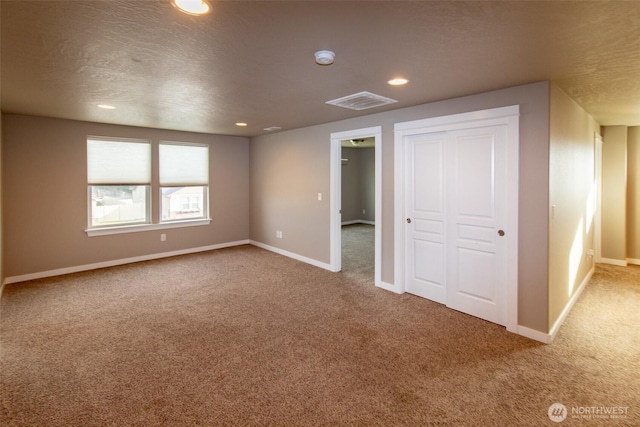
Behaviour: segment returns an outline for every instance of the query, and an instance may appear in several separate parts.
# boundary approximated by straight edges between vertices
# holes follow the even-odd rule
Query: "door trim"
[[[507,125],[506,172],[507,185],[506,216],[506,270],[507,285],[506,290],[506,328],[511,332],[518,333],[518,228],[519,130],[519,105],[510,106],[431,118],[395,124],[394,129],[394,271],[394,286],[400,294],[405,292],[405,276],[404,272],[405,252],[404,193],[405,189],[404,174],[404,137],[408,135],[456,130],[484,126]]]
[[[341,251],[341,228],[342,224],[341,217],[341,141],[348,139],[354,139],[370,137],[374,137],[375,143],[375,185],[375,224],[374,237],[375,241],[374,282],[375,286],[381,286],[381,220],[382,202],[381,188],[382,176],[381,172],[382,158],[382,130],[381,126],[372,127],[340,132],[331,133],[330,187],[331,188],[330,203],[330,270],[336,272],[341,271],[342,266]]]

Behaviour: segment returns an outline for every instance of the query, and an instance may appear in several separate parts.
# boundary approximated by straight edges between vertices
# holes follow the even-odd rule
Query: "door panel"
[[[447,279],[446,300],[447,306],[501,325],[506,325],[506,263],[504,249],[504,241],[498,233],[505,221],[506,126],[493,126],[449,132],[447,142],[447,235]]]
[[[452,162],[455,168],[456,175],[451,178],[461,183],[457,187],[457,215],[467,215],[477,218],[485,217],[491,219],[494,215],[494,187],[493,182],[494,139],[491,134],[483,135],[475,135],[469,131],[452,133],[450,137],[451,143],[457,146],[449,146],[453,150],[452,157]]]
[[[405,288],[409,292],[441,303],[445,302],[445,269],[444,259],[445,255],[444,236],[445,232],[444,217],[444,163],[443,165],[446,133],[406,136],[405,163],[406,202],[405,210],[408,220],[405,238],[406,250],[405,265],[406,279]]]
[[[444,285],[444,277],[445,277],[443,256],[444,254],[444,248],[442,243],[426,240],[414,239],[414,251],[416,260],[418,260],[414,265],[413,270],[411,287],[409,292],[438,302],[444,303],[444,296],[445,292]]]
[[[458,260],[457,271],[457,291],[465,296],[490,302],[495,301],[495,294],[496,290],[495,283],[495,255],[489,252],[472,250],[465,248],[457,248],[457,255]]]

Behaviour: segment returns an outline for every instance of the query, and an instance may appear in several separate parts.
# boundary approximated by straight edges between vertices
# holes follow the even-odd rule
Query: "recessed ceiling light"
[[[111,105],[105,104],[98,104],[97,106],[98,108],[111,110],[115,109],[115,107]]]
[[[184,13],[192,15],[203,15],[208,13],[211,9],[210,3],[206,0],[171,0],[171,4],[179,10]]]
[[[240,127],[246,127],[248,124],[244,122],[238,122],[234,124],[237,126]]]
[[[404,78],[396,78],[389,80],[387,83],[391,85],[397,86],[407,84],[408,82],[408,80]]]
[[[268,131],[272,131],[281,130],[282,128],[278,126],[272,126],[265,128],[262,130]]]

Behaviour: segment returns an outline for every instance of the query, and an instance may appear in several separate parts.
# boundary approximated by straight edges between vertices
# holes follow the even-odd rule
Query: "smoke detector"
[[[335,54],[334,52],[326,50],[321,50],[316,52],[315,53],[315,62],[319,65],[330,65],[334,62]]]

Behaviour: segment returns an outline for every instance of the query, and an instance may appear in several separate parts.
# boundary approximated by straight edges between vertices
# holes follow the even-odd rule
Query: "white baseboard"
[[[397,294],[403,294],[404,290],[399,289],[400,287],[390,283],[382,281],[380,281],[375,284],[375,286]]]
[[[628,258],[627,261],[628,264],[639,265],[640,265],[640,259],[634,259]]]
[[[6,282],[3,280],[0,284],[0,300],[2,299],[2,295],[4,288]],[[1,308],[1,303],[0,306]]]
[[[163,258],[213,250],[242,245],[251,243],[249,240],[240,240],[242,241],[229,242],[220,244],[161,253],[102,262],[52,270],[41,272],[9,277],[5,278],[3,285],[31,280],[79,272],[120,265]]]
[[[600,261],[600,263],[615,265],[620,266],[627,266],[627,260],[619,260],[615,259],[601,258]]]
[[[546,333],[528,328],[523,326],[519,326],[516,333],[522,336],[547,344],[552,343],[560,328],[566,319],[566,318],[577,301],[595,272],[595,268],[592,268],[572,296],[548,333]]]
[[[375,221],[363,220],[352,220],[348,221],[345,221],[341,223],[342,226],[356,224],[361,224],[374,225],[375,227]]]
[[[576,290],[563,310],[558,318],[553,325],[550,330],[549,336],[550,338],[549,343],[552,342],[569,313],[577,301],[595,272],[595,267],[592,268]]]
[[[549,334],[519,325],[518,324],[517,330],[517,334],[534,340],[542,343],[547,344],[551,343],[552,338]]]
[[[250,244],[269,251],[291,258],[312,265],[326,270],[333,271],[330,264],[321,262],[317,260],[310,258],[291,252],[256,241],[250,240],[249,242]]]

